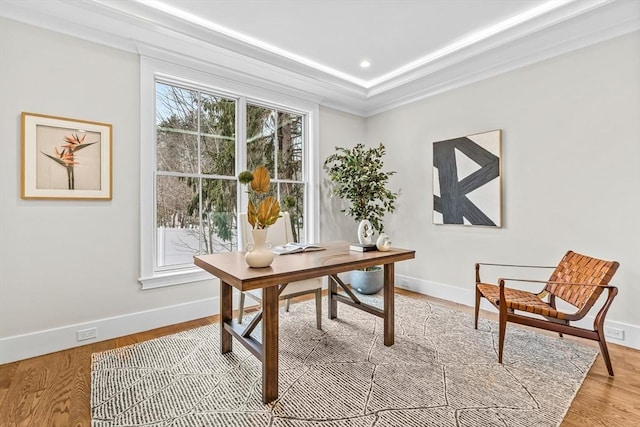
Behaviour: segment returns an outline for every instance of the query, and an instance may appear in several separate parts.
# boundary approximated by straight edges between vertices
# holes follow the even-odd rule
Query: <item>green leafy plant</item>
[[[324,163],[324,168],[334,185],[332,194],[349,202],[349,207],[341,210],[346,215],[350,216],[357,222],[364,220],[369,220],[373,228],[380,233],[385,229],[382,220],[386,212],[392,213],[395,209],[395,204],[398,194],[387,188],[389,177],[395,174],[395,171],[387,172],[382,171],[383,165],[382,157],[387,153],[382,143],[376,148],[367,148],[361,143],[350,149],[339,147],[335,148],[336,152],[328,157]]]

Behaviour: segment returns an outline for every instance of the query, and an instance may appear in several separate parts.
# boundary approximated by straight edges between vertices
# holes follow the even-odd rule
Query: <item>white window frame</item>
[[[181,66],[163,59],[141,56],[140,61],[140,241],[140,276],[139,281],[143,289],[148,289],[189,283],[212,279],[211,275],[194,266],[173,269],[157,268],[155,264],[156,239],[155,208],[155,124],[156,80],[204,88],[231,98],[242,97],[237,107],[238,114],[237,123],[244,123],[246,102],[264,105],[306,115],[307,120],[305,130],[307,134],[303,169],[307,183],[306,205],[304,209],[306,222],[305,227],[308,241],[319,241],[319,171],[320,167],[319,150],[319,107],[317,103],[307,101],[287,93],[285,89],[278,91],[266,89],[256,84],[255,79],[240,79],[240,74],[229,76],[219,70],[186,58],[179,58]],[[245,161],[247,147],[241,147],[236,162],[236,173]],[[238,142],[244,141],[244,127],[240,126],[236,133]],[[241,195],[238,202],[238,213],[247,204]],[[273,86],[266,81],[264,86]]]

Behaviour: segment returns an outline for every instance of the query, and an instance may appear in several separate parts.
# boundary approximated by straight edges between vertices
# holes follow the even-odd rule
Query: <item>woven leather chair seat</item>
[[[567,334],[598,341],[602,356],[610,376],[614,375],[604,333],[604,323],[607,312],[618,292],[618,288],[608,284],[619,267],[619,262],[599,259],[568,250],[547,281],[534,280],[521,278],[498,278],[498,284],[487,284],[480,279],[480,268],[483,264],[492,268],[508,268],[510,272],[515,268],[535,269],[546,268],[541,266],[488,263],[475,263],[476,282],[475,295],[475,317],[474,328],[478,329],[478,321],[481,298],[486,298],[499,312],[498,349],[498,362],[502,363],[507,322],[521,324],[555,332],[561,336]],[[606,300],[597,313],[593,325],[593,330],[580,326],[575,326],[570,323],[584,318],[606,289]],[[516,285],[526,282],[544,284],[544,288],[540,292],[536,293],[505,286],[507,282]],[[558,299],[575,306],[576,312],[564,312],[554,308]],[[500,301],[501,286],[503,289],[504,301]],[[531,316],[526,312],[542,316]]]
[[[505,299],[507,308],[511,309],[524,311],[548,317],[556,318],[562,320],[565,318],[565,314],[556,310],[547,303],[541,300],[536,294],[521,290],[509,288],[505,288]],[[490,284],[478,283],[477,287],[483,296],[495,305],[499,305],[500,293],[499,286]]]

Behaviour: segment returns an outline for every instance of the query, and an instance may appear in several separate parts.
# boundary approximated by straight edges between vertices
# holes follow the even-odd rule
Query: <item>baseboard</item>
[[[8,363],[97,342],[103,341],[174,324],[218,314],[219,299],[215,297],[197,301],[82,323],[39,331],[27,334],[12,336],[0,339],[0,364]],[[472,307],[474,303],[474,291],[449,285],[396,274],[396,286],[408,290]],[[624,331],[624,340],[607,336],[608,342],[640,350],[640,326],[616,321],[607,321],[605,327]],[[81,341],[77,340],[78,331],[82,331],[96,327],[96,337]],[[593,316],[576,324],[588,327],[593,324]],[[494,307],[484,301],[481,308],[490,311],[495,311]],[[326,289],[326,279],[323,285]]]
[[[92,343],[103,341],[157,328],[213,315],[219,312],[219,299],[215,297],[141,312],[101,319],[93,321],[39,331],[22,335],[12,336],[0,339],[0,365]],[[82,331],[96,327],[96,338],[78,341],[77,337],[78,331]]]
[[[219,297],[206,299],[139,312],[44,330],[26,334],[0,338],[0,364],[5,364],[97,342],[103,341],[149,330],[218,314],[219,310]],[[85,340],[77,341],[78,331],[84,331],[96,327],[97,337]],[[234,308],[237,307],[238,292],[233,292]],[[253,301],[248,299],[245,309],[257,304]],[[323,287],[326,288],[326,278],[323,278]]]
[[[475,307],[475,291],[472,289],[466,289],[441,283],[434,282],[403,275],[396,275],[395,279],[396,287],[457,303],[471,307]],[[640,349],[640,325],[636,325],[632,324],[607,320],[605,323],[605,329],[610,328],[623,331],[624,339],[619,339],[606,335],[607,342],[635,349]],[[579,322],[573,322],[574,325],[592,329],[595,316],[587,316]],[[481,309],[494,312],[498,311],[484,299],[481,304]]]

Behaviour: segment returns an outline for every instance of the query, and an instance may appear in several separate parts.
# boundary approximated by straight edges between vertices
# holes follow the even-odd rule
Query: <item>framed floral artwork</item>
[[[112,200],[112,128],[111,124],[22,112],[22,162],[21,195],[22,199],[93,199]]]

